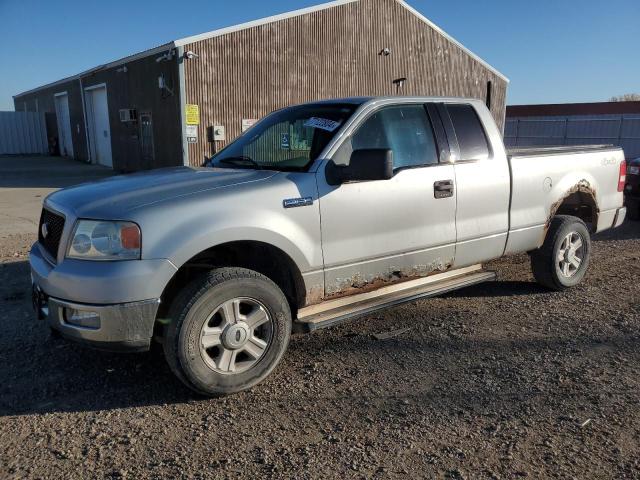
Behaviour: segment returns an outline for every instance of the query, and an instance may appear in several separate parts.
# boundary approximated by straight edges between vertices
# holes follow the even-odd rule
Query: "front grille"
[[[38,236],[39,242],[55,261],[57,258],[59,246],[65,223],[65,218],[62,216],[43,208],[39,225],[39,229]],[[42,226],[46,224],[46,228]]]

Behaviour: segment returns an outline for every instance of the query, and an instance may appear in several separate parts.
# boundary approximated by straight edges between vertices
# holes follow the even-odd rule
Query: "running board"
[[[295,331],[309,332],[334,325],[341,322],[379,310],[423,298],[436,296],[454,290],[496,279],[496,272],[484,270],[481,265],[468,267],[380,288],[374,291],[354,295],[326,301],[319,304],[299,309],[297,320],[293,323]]]

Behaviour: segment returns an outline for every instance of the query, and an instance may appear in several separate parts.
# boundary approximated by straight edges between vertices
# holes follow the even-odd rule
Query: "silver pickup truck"
[[[481,263],[507,255],[529,252],[534,278],[548,289],[561,290],[579,284],[587,271],[591,250],[590,234],[621,225],[624,219],[623,194],[626,169],[622,150],[604,146],[505,150],[500,132],[483,102],[457,98],[354,98],[310,103],[273,112],[216,155],[202,168],[179,167],[121,176],[58,191],[45,199],[37,241],[30,253],[34,308],[53,330],[67,338],[100,348],[145,351],[154,339],[162,342],[169,366],[187,386],[205,395],[228,394],[252,387],[269,375],[284,355],[292,331],[311,331],[386,307],[496,279]]]

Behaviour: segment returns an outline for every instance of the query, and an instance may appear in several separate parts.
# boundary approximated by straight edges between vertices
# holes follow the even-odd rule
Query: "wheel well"
[[[550,219],[557,215],[570,215],[582,219],[593,232],[597,228],[598,214],[599,213],[595,199],[591,192],[577,191],[570,194],[562,200],[551,214]]]
[[[166,287],[162,295],[158,318],[166,318],[171,303],[180,290],[195,278],[205,272],[217,267],[240,267],[256,271],[271,279],[284,293],[288,301],[294,318],[298,309],[304,306],[306,292],[302,275],[294,261],[283,251],[269,244],[253,241],[237,241],[216,246],[206,250],[194,256],[179,269]]]

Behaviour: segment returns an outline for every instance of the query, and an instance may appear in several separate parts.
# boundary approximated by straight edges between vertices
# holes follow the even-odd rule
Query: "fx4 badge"
[[[305,197],[301,198],[287,199],[283,200],[283,206],[285,209],[290,208],[309,206],[313,205],[313,197]]]

